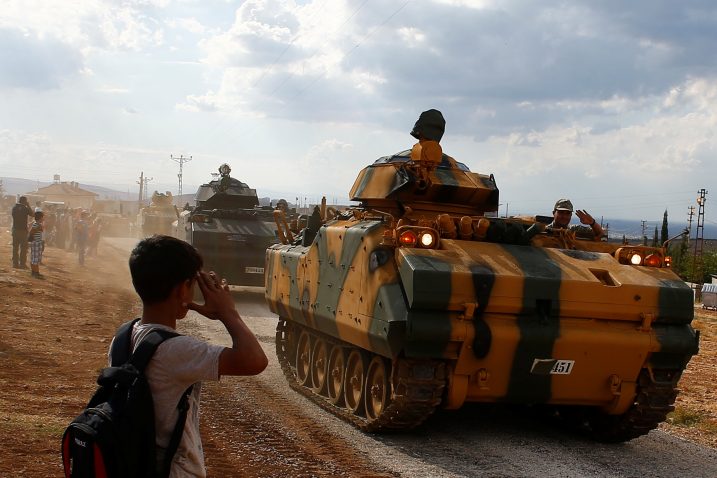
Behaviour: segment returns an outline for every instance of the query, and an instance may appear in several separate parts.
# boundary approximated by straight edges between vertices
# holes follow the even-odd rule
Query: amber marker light
[[[661,267],[662,263],[662,260],[659,254],[650,254],[645,258],[644,263],[645,266],[656,267]]]
[[[410,230],[406,230],[400,234],[399,239],[399,243],[404,246],[414,247],[417,243],[417,237],[414,231]]]
[[[671,256],[666,256],[664,259],[664,266],[669,268],[670,266],[671,268]]]

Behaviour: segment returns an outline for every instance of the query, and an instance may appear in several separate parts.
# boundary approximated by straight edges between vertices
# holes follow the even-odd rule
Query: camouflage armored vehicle
[[[173,202],[173,196],[168,190],[165,194],[155,191],[152,196],[150,205],[141,209],[138,215],[137,227],[141,237],[149,236],[156,234],[171,235],[173,222],[177,220],[179,212]]]
[[[469,401],[543,405],[603,442],[620,442],[640,436],[655,428],[674,407],[678,380],[698,345],[698,335],[691,326],[693,315],[692,291],[671,270],[663,249],[578,239],[569,229],[548,230],[536,221],[493,217],[498,205],[498,190],[494,177],[471,172],[465,165],[442,153],[438,135],[416,134],[420,141],[412,150],[379,159],[360,172],[349,194],[360,206],[322,224],[320,213],[297,240],[273,246],[267,251],[266,298],[271,310],[279,316],[276,339],[277,357],[292,387],[320,406],[367,432],[412,428],[424,421],[438,407],[457,409]]]
[[[218,178],[200,186],[195,197],[196,206],[190,210],[181,212],[175,227],[175,236],[194,245],[202,254],[206,270],[213,270],[233,285],[262,286],[264,282],[264,261],[266,248],[278,242],[272,209],[259,207],[259,202],[256,191],[237,179],[230,176],[231,167],[224,163],[219,169],[220,174]]]

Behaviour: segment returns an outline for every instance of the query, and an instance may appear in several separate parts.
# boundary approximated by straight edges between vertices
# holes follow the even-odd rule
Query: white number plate
[[[264,268],[254,267],[245,267],[245,273],[252,274],[264,274]]]
[[[557,360],[554,365],[549,374],[558,374],[569,375],[571,372],[574,364],[574,360]]]
[[[535,359],[531,368],[531,373],[537,375],[546,375],[550,374],[565,375],[571,374],[574,364],[574,360],[539,359]]]

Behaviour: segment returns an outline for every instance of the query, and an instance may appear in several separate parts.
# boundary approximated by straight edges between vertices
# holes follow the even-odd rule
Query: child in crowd
[[[32,223],[28,237],[28,242],[30,242],[30,257],[32,277],[39,278],[44,278],[39,271],[39,266],[41,262],[44,247],[43,232],[44,213],[41,211],[36,211],[34,214],[34,222]]]

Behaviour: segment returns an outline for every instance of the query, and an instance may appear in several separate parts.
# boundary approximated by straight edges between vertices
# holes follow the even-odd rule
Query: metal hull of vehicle
[[[192,228],[190,241],[201,254],[204,260],[204,270],[214,271],[231,285],[264,286],[264,268],[265,254],[267,247],[277,242],[274,224],[255,219],[236,220],[228,219],[215,219],[210,223],[192,223]]]

